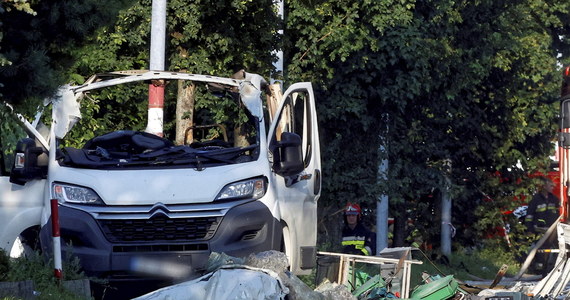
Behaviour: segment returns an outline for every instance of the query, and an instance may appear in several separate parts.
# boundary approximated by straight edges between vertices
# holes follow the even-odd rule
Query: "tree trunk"
[[[405,246],[406,232],[406,225],[407,217],[405,209],[405,205],[400,204],[395,204],[394,218],[393,237],[392,247],[401,247]]]
[[[238,126],[237,125],[234,129],[234,145],[232,146],[239,147],[245,147],[249,145],[246,136],[244,132],[242,132],[242,127]]]
[[[441,250],[442,254],[447,255],[451,255],[451,247],[452,227],[451,220],[452,202],[449,193],[448,186],[445,186],[442,192],[441,217]],[[448,181],[447,177],[445,181]]]
[[[175,144],[180,145],[187,143],[191,143],[193,139],[193,132],[188,130],[193,124],[193,115],[195,95],[195,85],[188,81],[178,80],[178,89],[176,111],[176,131]]]

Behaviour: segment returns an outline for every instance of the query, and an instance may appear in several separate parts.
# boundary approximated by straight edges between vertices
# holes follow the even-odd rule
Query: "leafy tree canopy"
[[[271,74],[273,57],[271,50],[278,44],[277,27],[280,22],[275,13],[272,1],[245,1],[191,2],[179,0],[167,1],[166,56],[166,69],[169,70],[229,77],[240,69],[259,74]],[[136,69],[148,69],[149,63],[151,6],[152,0],[140,0],[126,10],[121,11],[114,24],[99,29],[86,46],[74,50],[75,63],[69,70],[69,77],[81,84],[87,75],[106,71]],[[95,117],[105,116],[106,122],[93,119],[83,119],[81,125],[89,129],[83,131],[98,134],[117,129],[118,123],[113,119],[130,119],[131,123],[121,125],[133,128],[141,128],[141,120],[146,120],[147,103],[143,101],[134,102],[130,100],[124,101],[122,107],[109,109],[94,103],[85,108],[95,110]],[[175,103],[165,103],[166,115],[174,115]],[[165,131],[173,131],[172,120],[166,120]],[[77,139],[87,139],[93,137],[88,135]]]
[[[13,103],[21,103],[28,98],[41,99],[52,94],[56,87],[66,81],[65,72],[73,63],[72,49],[80,47],[95,30],[103,25],[112,23],[118,11],[130,2],[129,0],[113,1],[102,1],[84,0],[82,1],[22,1],[2,3],[11,9],[5,9],[2,13],[2,31],[3,37],[0,43],[0,47],[5,60],[0,73],[0,82],[3,86],[1,92],[4,100]],[[28,101],[31,108],[35,108],[37,101]]]
[[[527,0],[523,1],[365,1],[349,4],[344,1],[289,1],[285,45],[289,79],[311,80],[317,88],[325,163],[323,203],[337,207],[348,201],[359,201],[373,208],[380,192],[388,192],[391,203],[405,201],[405,206],[392,214],[421,209],[415,206],[438,198],[419,198],[450,188],[456,204],[455,216],[462,221],[463,212],[469,213],[480,197],[479,191],[486,181],[496,180],[489,175],[496,171],[526,173],[548,169],[548,157],[553,151],[552,140],[556,131],[557,106],[551,103],[557,99],[560,81],[559,64],[567,60],[570,4],[566,1]],[[382,144],[386,147],[390,166],[388,181],[378,180],[379,160],[385,155],[378,150]],[[485,191],[493,196],[497,190]],[[447,187],[446,178],[452,179]]]

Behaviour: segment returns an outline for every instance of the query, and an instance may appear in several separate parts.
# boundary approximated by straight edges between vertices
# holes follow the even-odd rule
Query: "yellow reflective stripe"
[[[363,241],[359,241],[349,240],[347,241],[342,241],[342,245],[345,246],[353,245],[357,247],[358,250],[358,246],[363,247],[365,242]]]
[[[536,210],[536,212],[542,212],[546,211],[547,205],[546,203],[542,204],[537,205]]]
[[[365,241],[363,240],[345,240],[347,241],[342,241],[342,245],[345,246],[354,246],[355,248],[356,249],[362,251],[364,255],[370,255],[371,251],[371,248],[367,246],[365,246]]]

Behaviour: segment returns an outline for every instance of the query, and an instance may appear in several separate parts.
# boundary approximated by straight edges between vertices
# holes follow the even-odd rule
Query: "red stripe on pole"
[[[164,85],[160,85],[150,84],[149,87],[149,108],[163,108],[164,106]]]
[[[58,214],[58,200],[56,199],[51,199],[50,202],[51,206],[52,222],[52,236],[55,237],[60,237],[59,212]]]
[[[54,269],[54,275],[57,279],[61,279],[63,278],[63,274],[61,269]]]
[[[51,212],[52,232],[53,247],[54,263],[54,276],[59,280],[63,279],[62,268],[62,255],[61,251],[60,230],[59,218],[58,205],[58,199],[50,199]]]

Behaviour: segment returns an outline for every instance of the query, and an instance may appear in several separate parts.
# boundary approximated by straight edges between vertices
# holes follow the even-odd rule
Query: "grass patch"
[[[73,300],[84,299],[63,288],[54,276],[53,261],[47,259],[36,251],[26,257],[14,258],[10,258],[5,252],[0,250],[0,270],[4,271],[0,277],[0,281],[7,282],[16,282],[30,280],[34,282],[35,291],[38,296],[34,299],[44,300],[52,299],[65,300]],[[63,257],[63,281],[72,280],[85,279],[87,278],[80,269],[79,261],[77,258]],[[5,297],[0,300],[7,300],[20,299],[16,297]]]

